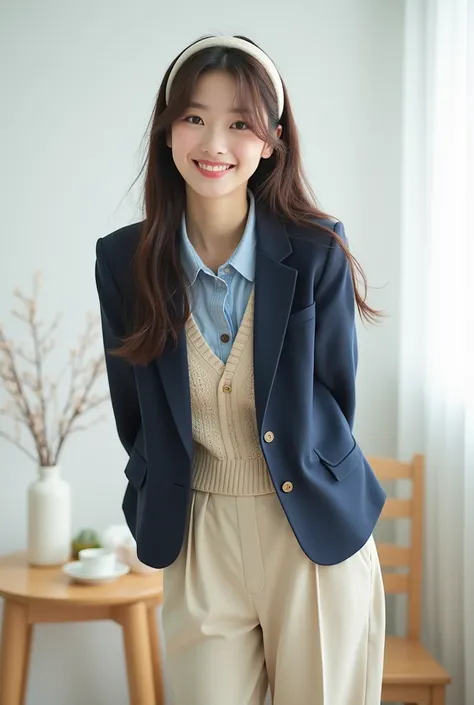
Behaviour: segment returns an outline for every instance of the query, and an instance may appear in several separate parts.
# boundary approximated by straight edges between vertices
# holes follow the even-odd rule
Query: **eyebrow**
[[[210,110],[209,106],[207,106],[201,103],[197,102],[193,102],[189,103],[188,108],[195,108],[203,110]],[[240,107],[235,107],[237,108],[232,108],[227,111],[230,113],[241,114],[247,112],[246,108]]]

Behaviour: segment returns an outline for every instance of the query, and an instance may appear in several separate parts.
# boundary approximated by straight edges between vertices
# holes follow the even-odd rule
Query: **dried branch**
[[[92,368],[90,378],[86,383],[82,394],[76,402],[71,415],[64,427],[57,446],[56,457],[58,457],[65,440],[70,432],[73,425],[78,417],[86,413],[93,408],[107,400],[107,396],[100,398],[95,403],[90,401],[88,397],[95,383],[98,376],[104,372],[105,367],[103,359],[101,357],[92,363]]]
[[[37,457],[33,455],[26,449],[14,439],[12,438],[6,433],[0,430],[0,437],[2,437],[6,439],[18,447],[23,452],[28,455],[28,457],[35,461],[37,461]]]
[[[77,424],[70,430],[70,434],[80,431],[86,430],[87,428],[94,427],[97,423],[106,418],[104,415],[101,415],[88,424],[78,425]]]
[[[30,299],[16,289],[13,294],[22,304],[26,312],[13,310],[12,314],[26,325],[32,341],[32,354],[8,340],[0,325],[0,380],[11,402],[0,409],[0,416],[10,418],[15,424],[15,428],[25,427],[33,439],[36,450],[36,458],[23,447],[19,440],[0,430],[0,435],[16,445],[31,458],[43,465],[56,464],[65,442],[71,433],[87,429],[89,425],[78,425],[78,419],[109,400],[109,394],[95,397],[92,393],[98,380],[105,372],[105,362],[103,354],[90,360],[89,356],[90,350],[100,336],[100,317],[95,314],[88,314],[85,333],[80,337],[78,347],[70,352],[69,359],[54,381],[45,375],[45,360],[55,345],[50,336],[57,330],[60,318],[59,313],[43,335],[43,323],[38,320],[38,297],[40,285],[40,273],[34,276],[33,295]],[[60,411],[58,393],[61,379],[68,368],[70,373],[69,389]],[[18,359],[33,368],[33,372],[20,370]],[[53,416],[52,433],[48,433]]]
[[[43,459],[43,450],[40,442],[35,432],[35,424],[34,417],[24,390],[11,347],[5,337],[0,327],[0,350],[6,355],[8,366],[8,375],[6,381],[6,390],[12,395],[15,400],[27,427],[33,437],[39,458]],[[12,383],[10,386],[8,382]]]

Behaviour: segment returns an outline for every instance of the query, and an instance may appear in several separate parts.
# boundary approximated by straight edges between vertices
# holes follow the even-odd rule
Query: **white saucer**
[[[111,582],[128,573],[130,570],[129,566],[123,563],[117,561],[114,572],[110,574],[97,576],[85,574],[82,569],[80,561],[75,561],[65,564],[62,569],[65,574],[76,582],[84,584],[97,585]]]

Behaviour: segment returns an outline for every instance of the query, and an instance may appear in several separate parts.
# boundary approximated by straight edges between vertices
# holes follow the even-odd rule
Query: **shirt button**
[[[284,483],[283,482],[282,488],[283,492],[288,493],[292,491],[293,490],[293,486],[292,482],[288,481]]]
[[[232,389],[231,385],[227,384],[226,383],[223,387],[223,391],[226,393],[231,393]]]
[[[224,268],[224,271],[225,273],[229,273],[231,271],[229,266],[228,266]]]
[[[229,342],[230,338],[231,337],[227,334],[222,334],[220,337],[221,342],[225,343]]]
[[[269,431],[267,431],[264,436],[264,440],[268,443],[272,442],[274,440],[274,436],[273,432]]]

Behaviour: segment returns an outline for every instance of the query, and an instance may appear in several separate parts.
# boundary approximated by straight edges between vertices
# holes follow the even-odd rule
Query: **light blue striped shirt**
[[[192,312],[197,325],[206,341],[217,357],[226,362],[247,306],[255,278],[256,243],[255,222],[255,201],[252,192],[248,190],[249,207],[246,226],[241,241],[228,260],[220,266],[216,274],[202,262],[187,234],[185,213],[183,213],[181,224],[181,261],[189,284]]]

